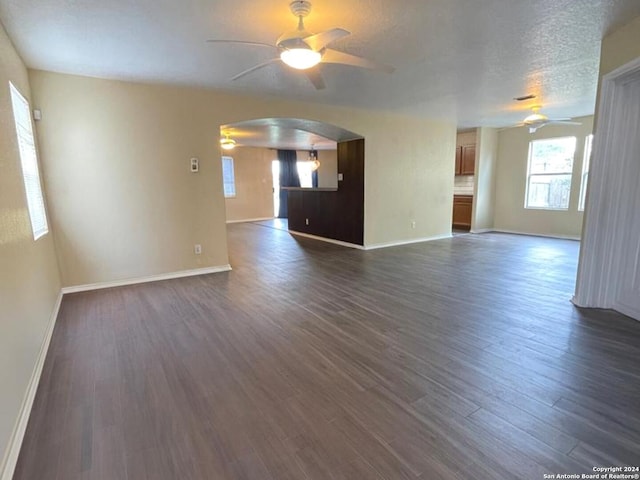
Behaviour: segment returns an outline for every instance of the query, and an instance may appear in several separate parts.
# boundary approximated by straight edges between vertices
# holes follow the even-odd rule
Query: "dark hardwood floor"
[[[229,225],[232,272],[65,296],[26,434],[14,479],[255,479],[259,480],[396,479],[542,479],[545,473],[591,473],[592,467],[640,464],[640,323],[613,312],[578,310],[570,302],[576,270],[578,242],[498,234],[468,235],[423,244],[365,252],[289,236],[287,232],[254,224]]]

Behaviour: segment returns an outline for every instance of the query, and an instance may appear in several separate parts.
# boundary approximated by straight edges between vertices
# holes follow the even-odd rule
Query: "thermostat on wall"
[[[193,172],[198,172],[199,170],[199,162],[198,158],[194,158],[196,157],[190,159],[190,171]]]

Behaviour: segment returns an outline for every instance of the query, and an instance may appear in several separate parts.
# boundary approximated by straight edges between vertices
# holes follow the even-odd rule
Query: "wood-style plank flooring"
[[[286,232],[253,223],[228,226],[232,272],[64,296],[14,479],[127,479],[134,480],[191,479],[319,480],[412,479],[542,479],[545,473],[590,473],[593,467],[640,464],[640,323],[610,311],[579,311],[571,303],[578,249],[578,242],[499,234],[467,235],[428,243],[364,252],[291,236]]]

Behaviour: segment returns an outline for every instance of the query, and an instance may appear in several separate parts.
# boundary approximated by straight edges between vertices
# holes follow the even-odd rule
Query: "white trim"
[[[413,239],[396,241],[370,245],[364,247],[365,250],[374,250],[384,248],[420,243],[450,238],[452,237],[452,233],[447,234]]]
[[[111,281],[90,284],[71,286],[62,288],[63,294],[95,290],[123,286],[157,281],[215,273],[224,272],[232,270],[231,266],[228,264],[226,265],[179,271],[156,275]]]
[[[529,236],[534,236],[548,238],[552,238],[570,240],[580,241],[581,240],[580,236],[569,235],[555,234],[549,234],[529,232],[517,231],[505,229],[494,228],[490,231],[500,233]]]
[[[276,218],[277,217],[264,217],[262,218],[241,219],[239,220],[228,220],[227,219],[226,224],[232,224],[241,223],[256,222],[261,221],[272,220]]]
[[[45,361],[55,325],[60,308],[63,295],[62,290],[58,296],[48,322],[47,328],[36,361],[24,398],[19,414],[9,441],[5,456],[0,473],[0,480],[11,480],[13,476],[26,430]]]
[[[481,229],[471,229],[469,232],[469,233],[474,234],[479,234],[493,232],[497,231],[493,228],[485,228]]]
[[[318,236],[310,234],[300,232],[292,230],[288,230],[289,233],[294,235],[312,239],[334,244],[342,246],[361,250],[365,250],[364,246],[355,244]]]

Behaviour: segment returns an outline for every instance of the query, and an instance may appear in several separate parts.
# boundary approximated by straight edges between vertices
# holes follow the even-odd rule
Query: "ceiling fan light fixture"
[[[225,138],[221,139],[220,142],[221,148],[225,150],[231,150],[235,147],[236,143],[236,141],[230,138],[229,139],[229,134],[225,134]]]
[[[533,113],[525,118],[522,122],[526,124],[542,122],[547,120],[547,118],[545,115],[537,113]]]
[[[305,70],[313,67],[319,63],[322,57],[321,53],[307,48],[293,48],[284,50],[281,52],[280,57],[283,62],[294,69]]]

